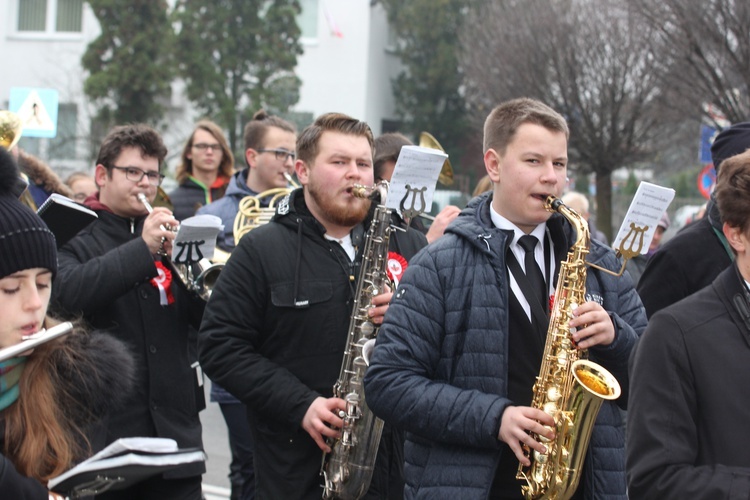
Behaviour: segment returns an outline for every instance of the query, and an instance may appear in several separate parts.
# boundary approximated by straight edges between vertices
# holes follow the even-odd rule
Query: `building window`
[[[77,105],[74,103],[60,103],[58,109],[57,133],[55,138],[50,139],[50,149],[49,154],[50,158],[72,160],[76,159],[77,125]]]
[[[69,33],[81,33],[82,29],[83,5],[83,0],[18,0],[18,19],[17,28],[18,32]]]
[[[307,38],[314,39],[318,37],[318,0],[301,0],[301,12],[297,20],[301,31],[301,38]]]

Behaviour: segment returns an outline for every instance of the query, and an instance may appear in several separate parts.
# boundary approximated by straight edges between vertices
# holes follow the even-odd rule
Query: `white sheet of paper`
[[[643,245],[640,251],[641,255],[646,253],[653,238],[658,222],[668,207],[675,195],[675,191],[669,188],[642,181],[639,186],[612,246],[615,250],[619,250],[622,240],[626,239],[626,247],[635,249],[640,241],[640,236],[633,247],[634,234],[630,234],[632,230],[631,223],[640,228],[648,227],[643,236]]]
[[[434,192],[441,169],[448,155],[440,150],[412,145],[402,146],[390,183],[386,207],[401,212],[402,201],[406,210],[412,209],[422,212],[427,212],[431,209]]]
[[[220,218],[212,215],[198,215],[186,219],[181,222],[179,229],[173,244],[172,254],[171,258],[174,263],[182,264],[198,262],[203,258],[212,259],[216,245],[216,238],[218,234],[224,227]]]

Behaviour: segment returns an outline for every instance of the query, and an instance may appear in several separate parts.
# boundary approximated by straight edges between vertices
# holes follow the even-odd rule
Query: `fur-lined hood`
[[[18,164],[21,172],[27,175],[31,182],[41,187],[45,191],[49,193],[57,193],[69,197],[73,196],[72,190],[67,186],[64,183],[51,167],[38,158],[26,152],[19,150]]]

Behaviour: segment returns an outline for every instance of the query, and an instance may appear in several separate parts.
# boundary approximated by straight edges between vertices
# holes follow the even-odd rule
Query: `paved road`
[[[206,378],[206,385],[205,389],[207,408],[200,415],[203,428],[203,442],[205,451],[208,457],[206,464],[207,471],[203,478],[203,489],[206,500],[225,500],[229,498],[230,484],[228,477],[231,456],[228,443],[227,430],[218,404],[209,401],[209,391],[210,383]]]

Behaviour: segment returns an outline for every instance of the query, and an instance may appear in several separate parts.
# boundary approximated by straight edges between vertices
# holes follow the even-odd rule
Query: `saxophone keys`
[[[548,400],[556,403],[557,402],[561,399],[562,395],[560,391],[557,386],[551,386],[547,391],[547,398]]]

